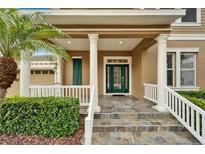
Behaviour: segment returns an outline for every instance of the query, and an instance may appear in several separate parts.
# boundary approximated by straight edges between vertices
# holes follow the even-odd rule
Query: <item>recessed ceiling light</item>
[[[69,41],[66,43],[70,44],[73,42]]]
[[[122,44],[123,44],[123,41],[120,41],[117,43]]]

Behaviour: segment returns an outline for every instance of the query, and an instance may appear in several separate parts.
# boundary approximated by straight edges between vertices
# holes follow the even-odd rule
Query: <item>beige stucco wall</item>
[[[142,81],[142,52],[144,51],[140,50],[137,50],[132,52],[132,95],[136,97],[137,98],[142,98],[142,90],[143,86]]]
[[[54,82],[54,74],[32,74],[31,77],[31,84],[53,84]],[[20,93],[20,86],[19,73],[17,76],[17,81],[13,81],[15,82],[11,85],[13,86],[9,88],[7,94],[8,96],[19,95]]]

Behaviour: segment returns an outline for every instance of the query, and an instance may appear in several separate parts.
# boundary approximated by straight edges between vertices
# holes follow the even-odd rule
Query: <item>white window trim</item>
[[[72,56],[72,59],[82,59],[82,56]]]
[[[180,18],[175,21],[176,22],[171,25],[172,26],[201,26],[201,8],[197,8],[196,11],[197,9],[196,16],[197,19],[196,20],[198,21],[194,22],[182,22],[181,19],[182,18]]]
[[[176,69],[175,74],[176,78],[175,80],[176,86],[174,87],[169,86],[173,89],[183,90],[190,89],[196,89],[196,90],[200,88],[198,87],[196,87],[197,78],[196,71],[197,73],[196,64],[196,53],[200,51],[198,50],[201,48],[167,48],[167,52],[175,52],[176,54],[175,53],[176,63]],[[193,53],[195,53],[194,60],[195,77],[195,82],[194,86],[181,86],[181,79],[179,78],[181,78],[180,74],[181,74],[180,70],[181,71],[180,63],[181,59],[180,57],[181,53],[184,53],[182,52],[190,53],[188,52]]]
[[[104,73],[103,78],[103,87],[104,95],[116,95],[114,94],[119,95],[121,94],[126,95],[131,95],[132,93],[132,57],[130,56],[123,56],[125,57],[117,56],[104,56],[103,63],[104,64],[103,67],[104,67],[103,70]],[[129,93],[106,93],[106,64],[112,64],[110,65],[114,64],[112,65],[117,64],[128,64],[129,66]],[[108,58],[109,59],[124,59],[128,60],[128,63],[107,63]]]

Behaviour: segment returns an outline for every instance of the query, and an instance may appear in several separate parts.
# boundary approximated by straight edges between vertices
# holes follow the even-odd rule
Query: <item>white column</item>
[[[98,106],[98,56],[97,51],[98,53],[97,46],[98,34],[88,34],[88,35],[90,42],[90,85],[93,86],[94,86],[94,91],[95,89],[94,93],[95,109],[96,112],[100,112],[100,106]]]
[[[56,82],[61,85],[62,85],[62,58],[58,57],[57,60],[57,65],[56,72],[56,76],[55,79],[56,77]]]
[[[167,56],[167,36],[165,35],[161,35],[157,38],[158,44],[158,59],[157,78],[157,82],[158,86],[157,93],[158,102],[156,106],[154,106],[155,109],[161,112],[166,111],[165,96],[165,86],[167,86],[167,60],[166,62]]]
[[[29,87],[31,83],[31,73],[30,58],[30,52],[28,51],[23,51],[22,49],[21,53],[20,68],[20,96],[24,96],[27,97],[31,94],[29,92]]]

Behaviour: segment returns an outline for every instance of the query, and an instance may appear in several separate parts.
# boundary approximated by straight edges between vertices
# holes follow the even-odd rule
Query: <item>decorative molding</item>
[[[98,38],[98,34],[88,34],[89,40],[97,40]]]
[[[82,59],[82,56],[72,56],[72,59]]]
[[[167,52],[199,52],[199,49],[201,48],[167,48]]]
[[[169,35],[168,40],[193,40],[191,41],[195,40],[200,41],[201,40],[205,40],[205,34],[170,34],[170,37]]]

